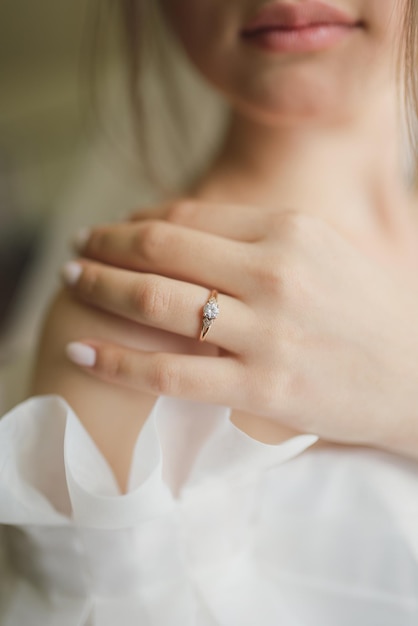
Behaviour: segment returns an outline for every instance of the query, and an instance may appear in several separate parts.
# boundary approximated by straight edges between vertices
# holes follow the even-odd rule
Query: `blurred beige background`
[[[84,102],[80,88],[80,69],[82,42],[88,19],[88,0],[1,0],[0,8],[0,158],[12,179],[13,192],[20,207],[21,219],[31,221],[38,219],[41,214],[53,208],[62,185],[83,142]]]
[[[30,267],[35,264],[42,251],[48,226],[57,212],[63,212],[62,196],[85,151],[89,135],[88,99],[83,78],[91,49],[89,32],[97,5],[88,0],[0,0],[0,339],[5,332],[18,293],[27,278]]]

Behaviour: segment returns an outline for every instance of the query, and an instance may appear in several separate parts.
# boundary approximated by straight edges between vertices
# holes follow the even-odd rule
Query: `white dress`
[[[0,420],[0,626],[416,626],[418,622],[418,463],[379,451],[350,447],[311,447],[317,437],[303,434],[278,445],[262,444],[242,432],[229,421],[230,409],[164,397],[158,398],[137,440],[127,494],[120,493],[111,470],[71,408],[58,395],[27,399]]]

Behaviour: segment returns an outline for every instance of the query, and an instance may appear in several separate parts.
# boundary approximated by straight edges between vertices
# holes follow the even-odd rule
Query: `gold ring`
[[[199,341],[204,341],[207,334],[211,326],[219,314],[219,307],[217,299],[218,293],[216,289],[213,289],[208,300],[203,308],[203,312],[202,325],[200,334]]]

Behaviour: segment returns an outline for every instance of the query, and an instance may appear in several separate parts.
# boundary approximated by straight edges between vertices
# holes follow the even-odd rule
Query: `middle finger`
[[[252,249],[251,244],[230,240],[211,234],[198,231],[187,227],[158,220],[147,220],[136,223],[123,223],[102,227],[92,230],[80,253],[84,256],[120,268],[150,272],[209,287],[215,286],[221,291],[237,297],[245,299],[245,281],[242,280],[250,263]]]

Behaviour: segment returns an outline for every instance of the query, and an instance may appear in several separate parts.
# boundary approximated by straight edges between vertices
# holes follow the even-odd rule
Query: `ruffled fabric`
[[[281,623],[291,626],[353,626],[407,626],[418,623],[418,464],[375,451],[350,448],[310,448],[318,438],[304,434],[277,445],[262,444],[232,425],[229,409],[165,397],[158,398],[136,441],[127,493],[121,494],[111,469],[73,411],[62,398],[51,396],[28,399],[0,420],[0,565],[4,572],[0,594],[0,623],[4,626],[138,626],[276,626]]]

